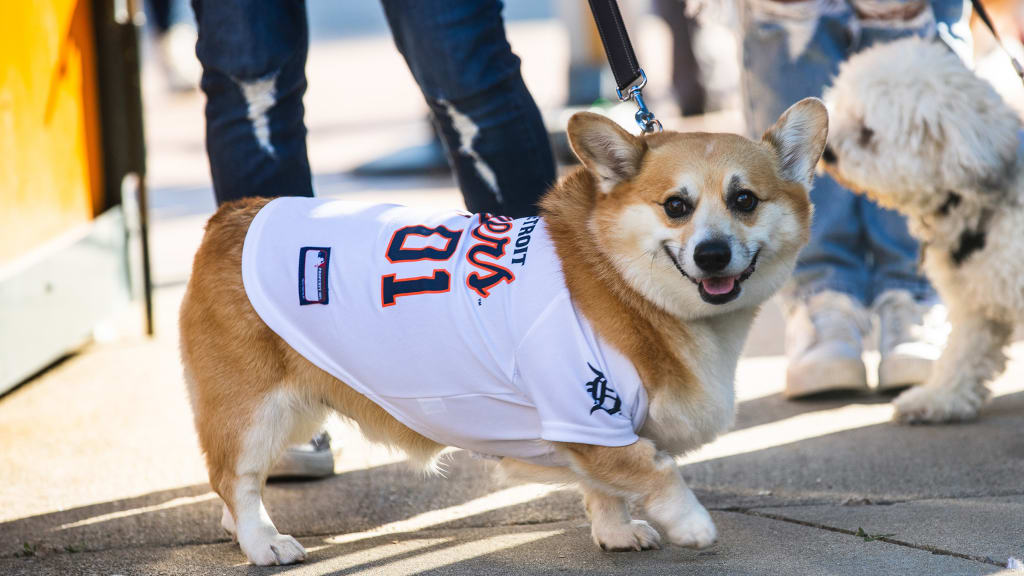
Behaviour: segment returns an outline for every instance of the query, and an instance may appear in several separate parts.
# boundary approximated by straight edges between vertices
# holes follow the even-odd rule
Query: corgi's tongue
[[[736,275],[731,277],[715,278],[706,278],[701,280],[700,283],[706,293],[713,295],[720,295],[729,293],[734,289],[737,279]]]

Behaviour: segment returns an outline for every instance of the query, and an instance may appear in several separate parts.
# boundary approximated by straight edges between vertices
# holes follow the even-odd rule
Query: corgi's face
[[[810,98],[791,107],[759,143],[730,134],[670,133],[635,138],[601,116],[584,113],[575,115],[569,125],[570,141],[586,167],[596,176],[601,189],[589,223],[590,231],[627,282],[653,303],[683,319],[695,319],[760,304],[781,287],[792,271],[798,252],[808,239],[812,208],[807,195],[814,169],[827,137],[827,115],[821,102]]]

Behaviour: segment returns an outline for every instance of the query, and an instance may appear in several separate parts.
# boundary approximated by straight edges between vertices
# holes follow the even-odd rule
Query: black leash
[[[638,62],[627,32],[616,0],[589,0],[592,13],[617,85],[617,95],[620,101],[634,100],[639,108],[635,118],[643,133],[661,132],[663,128],[661,124],[647,107],[642,96],[642,89],[647,85],[647,77]]]
[[[991,33],[1002,50],[1009,59],[1015,71],[1024,83],[1024,68],[1021,64],[1012,54],[1005,45],[997,32],[995,27],[988,14],[979,0],[971,0],[974,10]]]

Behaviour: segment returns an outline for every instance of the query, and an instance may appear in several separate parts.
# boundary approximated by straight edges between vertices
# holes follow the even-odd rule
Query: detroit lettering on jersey
[[[264,322],[303,357],[370,399],[409,428],[437,442],[493,456],[517,458],[545,464],[556,463],[552,444],[540,440],[619,446],[634,443],[647,411],[647,397],[630,360],[602,340],[572,304],[555,250],[541,217],[513,219],[501,216],[427,210],[391,205],[368,205],[321,199],[281,198],[268,203],[253,220],[243,246],[243,280],[248,298]]]
[[[535,216],[526,218],[519,229],[513,252],[514,256],[511,261],[514,264],[525,265],[528,250],[531,237],[530,234],[535,228],[540,219],[539,217]]]
[[[507,246],[510,242],[510,238],[506,234],[513,228],[513,219],[502,216],[494,216],[485,213],[480,215],[480,223],[472,229],[471,236],[476,241],[467,252],[467,260],[478,269],[469,273],[466,279],[467,285],[479,295],[485,299],[490,293],[490,289],[501,282],[510,283],[515,280],[514,274],[508,269],[498,263],[505,254]]]

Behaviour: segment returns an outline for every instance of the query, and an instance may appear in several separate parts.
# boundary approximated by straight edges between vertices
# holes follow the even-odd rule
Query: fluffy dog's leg
[[[639,496],[649,516],[665,529],[669,541],[677,545],[701,548],[711,545],[717,537],[716,529],[708,513],[685,483],[673,459],[664,453],[659,453],[652,442],[642,439],[629,446],[608,447],[579,444],[562,444],[571,456],[575,469],[606,493],[621,496]]]
[[[983,317],[962,314],[953,319],[953,328],[945,350],[934,366],[928,382],[923,386],[907,390],[894,401],[897,420],[908,423],[929,422],[934,423],[970,419],[976,416],[978,409],[988,397],[987,382],[1003,371],[1006,361],[1003,349],[1012,334],[1012,326]]]
[[[620,496],[608,494],[598,489],[583,485],[582,490],[587,514],[591,521],[591,532],[593,541],[604,550],[614,551],[643,550],[660,547],[660,534],[645,521],[631,519],[626,499]]]

